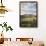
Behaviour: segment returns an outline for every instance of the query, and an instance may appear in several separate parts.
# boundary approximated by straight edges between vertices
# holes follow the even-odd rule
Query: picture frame
[[[19,14],[20,18],[19,16],[20,20],[19,18],[20,22],[19,24],[20,26],[21,27],[38,27],[38,2],[36,1],[20,1],[19,6]]]

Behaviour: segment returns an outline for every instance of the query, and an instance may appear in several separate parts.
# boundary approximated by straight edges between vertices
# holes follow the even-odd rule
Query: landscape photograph
[[[38,23],[37,25],[38,22],[37,18],[38,20],[37,16],[38,18],[38,14],[37,11],[38,13],[37,6],[37,2],[36,2],[31,1],[33,2],[29,1],[30,2],[25,1],[21,1],[20,4],[20,27],[37,27]]]

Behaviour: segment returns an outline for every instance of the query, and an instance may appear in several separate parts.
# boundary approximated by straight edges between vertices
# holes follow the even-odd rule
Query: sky
[[[27,14],[31,14],[36,15],[36,3],[21,3],[21,15]]]

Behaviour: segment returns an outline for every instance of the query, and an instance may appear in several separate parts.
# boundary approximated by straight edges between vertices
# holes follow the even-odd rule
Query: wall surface
[[[22,0],[3,0],[5,6],[9,9],[11,10],[4,15],[5,17],[0,17],[0,23],[7,22],[8,23],[8,25],[11,25],[14,30],[12,32],[11,31],[8,31],[7,33],[4,31],[4,37],[11,37],[13,39],[17,38],[17,37],[29,37],[30,38],[30,37],[33,37],[34,38],[34,42],[35,40],[42,40],[46,42],[46,0],[35,0],[36,1],[38,2],[38,28],[21,28],[19,27],[19,1],[22,1]],[[32,1],[32,0],[26,0],[26,1]],[[25,0],[23,0],[24,2]],[[0,14],[0,15],[2,15]],[[34,0],[33,0],[34,1]],[[1,31],[1,30],[0,31]]]

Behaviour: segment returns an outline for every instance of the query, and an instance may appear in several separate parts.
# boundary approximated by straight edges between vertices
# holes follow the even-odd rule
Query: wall
[[[11,37],[12,38],[15,39],[16,37],[33,37],[34,38],[34,40],[42,40],[46,42],[46,5],[45,4],[46,4],[46,0],[35,0],[38,1],[38,28],[21,28],[19,27],[19,1],[22,1],[22,0],[3,0],[4,4],[7,8],[9,8],[11,11],[8,12],[8,13],[5,14],[4,16],[6,17],[0,17],[0,23],[3,23],[5,21],[5,22],[8,22],[8,25],[11,25],[14,30],[12,32],[9,31],[7,33],[4,31],[5,32],[4,35],[5,37]],[[31,1],[31,0],[26,0],[26,1]],[[23,0],[24,1],[24,0]]]

